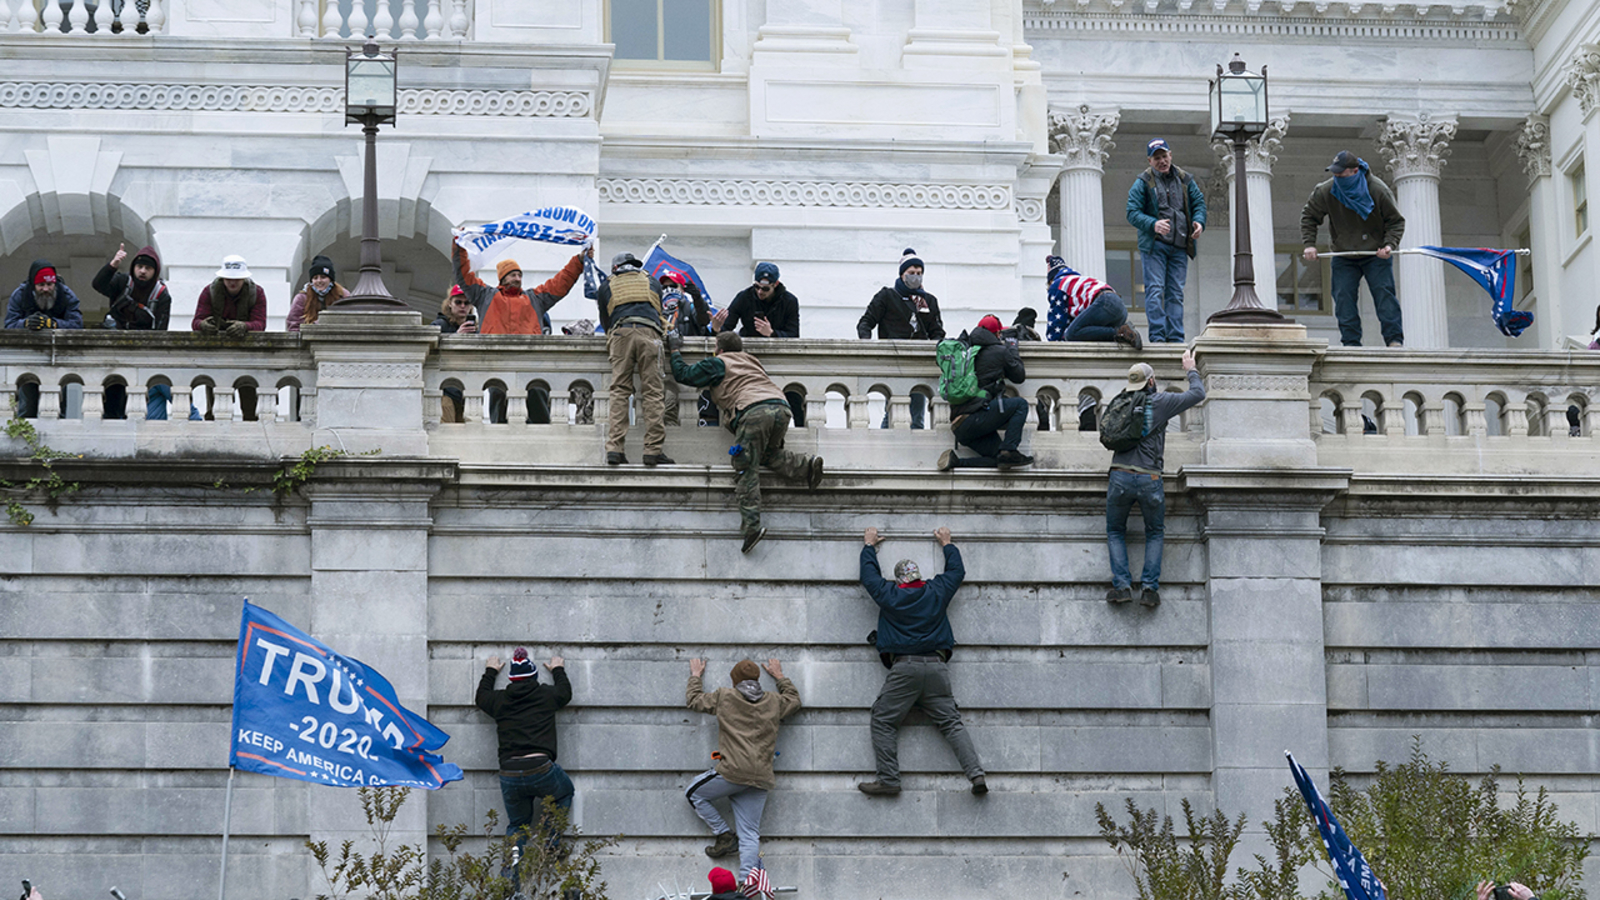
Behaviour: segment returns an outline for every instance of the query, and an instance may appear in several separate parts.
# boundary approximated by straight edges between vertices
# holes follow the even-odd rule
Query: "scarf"
[[[905,284],[903,278],[897,276],[894,286],[896,291],[902,296],[908,298],[924,294],[923,288],[912,288]]]
[[[760,701],[764,695],[765,692],[758,681],[752,680],[738,682],[734,687],[744,698],[753,703]]]
[[[1332,195],[1345,207],[1363,219],[1367,218],[1373,211],[1375,203],[1370,195],[1367,176],[1370,169],[1366,161],[1358,159],[1359,171],[1354,175],[1333,177]]]

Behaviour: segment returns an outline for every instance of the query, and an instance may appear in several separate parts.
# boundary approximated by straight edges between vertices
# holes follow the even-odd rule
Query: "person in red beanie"
[[[710,870],[708,877],[712,891],[710,897],[706,900],[736,900],[743,897],[738,891],[738,884],[733,873],[727,869],[721,867],[717,867]]]
[[[1025,370],[1017,349],[999,338],[1002,322],[992,314],[983,317],[972,332],[963,334],[960,339],[979,348],[974,367],[982,395],[952,408],[952,432],[958,444],[974,451],[977,456],[961,457],[955,449],[944,451],[937,464],[941,471],[964,467],[985,468],[1009,468],[1033,464],[1033,458],[1021,453],[1019,448],[1029,404],[1020,397],[1003,397],[1005,380],[1020,385],[1025,379]]]

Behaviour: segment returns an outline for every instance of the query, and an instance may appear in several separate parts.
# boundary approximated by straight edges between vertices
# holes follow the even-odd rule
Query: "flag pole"
[[[219,879],[219,900],[225,900],[226,896],[227,855],[231,818],[231,803],[234,781],[235,768],[230,765],[225,802],[222,841],[221,867]]]
[[[1322,252],[1318,251],[1318,258],[1360,257],[1375,256],[1377,251],[1344,251]],[[1390,254],[1415,254],[1421,252],[1418,248],[1403,248],[1392,250]],[[1523,248],[1504,251],[1519,255],[1531,255],[1531,249]]]

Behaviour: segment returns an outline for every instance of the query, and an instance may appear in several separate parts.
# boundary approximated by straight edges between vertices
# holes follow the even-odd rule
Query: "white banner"
[[[580,209],[569,206],[555,206],[531,211],[503,220],[459,228],[454,231],[456,243],[468,252],[473,268],[483,268],[487,259],[502,252],[509,241],[524,240],[582,246],[592,243],[596,230],[596,222]]]

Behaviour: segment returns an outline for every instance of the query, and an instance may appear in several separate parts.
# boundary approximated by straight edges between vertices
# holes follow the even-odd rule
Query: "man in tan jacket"
[[[765,669],[777,682],[778,695],[765,691],[760,684],[760,670],[752,660],[741,660],[731,671],[732,688],[722,688],[708,694],[703,691],[702,680],[706,665],[704,659],[691,659],[687,689],[687,708],[717,716],[719,732],[715,766],[694,778],[684,794],[715,835],[715,843],[705,850],[714,859],[738,852],[740,859],[739,879],[741,883],[760,860],[760,822],[768,791],[775,786],[773,763],[780,720],[802,707],[798,691],[782,670],[778,659],[769,659]],[[734,818],[737,838],[711,801],[726,798]]]

